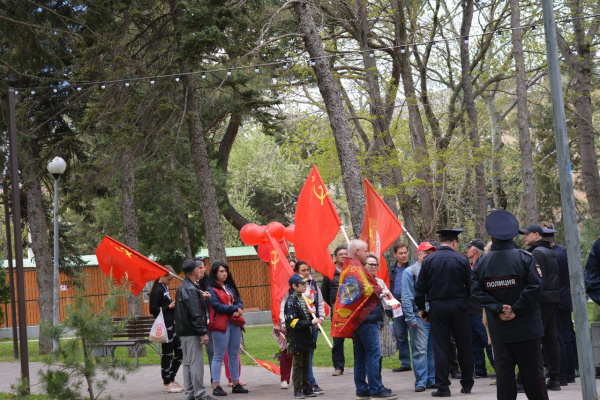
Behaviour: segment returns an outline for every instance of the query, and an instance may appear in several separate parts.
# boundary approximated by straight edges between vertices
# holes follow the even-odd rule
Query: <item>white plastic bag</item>
[[[167,329],[164,320],[162,309],[161,309],[159,314],[154,323],[150,331],[149,338],[150,342],[163,343],[168,343],[169,339],[168,338]]]
[[[392,297],[393,298],[386,298],[382,299],[384,306],[385,309],[392,310],[393,316],[394,319],[403,315],[401,304],[398,300]]]

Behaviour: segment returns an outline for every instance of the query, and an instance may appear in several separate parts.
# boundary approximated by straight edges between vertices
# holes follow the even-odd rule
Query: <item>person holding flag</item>
[[[310,267],[305,261],[299,260],[295,262],[293,269],[294,272],[305,278],[307,283],[304,295],[315,308],[315,314],[321,325],[323,323],[325,313],[323,296],[320,289],[312,277]],[[312,363],[314,352],[313,348],[310,353],[309,362],[309,375],[310,387],[315,394],[324,394],[324,390],[320,388],[315,379],[312,366]],[[283,333],[287,332],[285,321],[285,305],[289,297],[293,295],[294,291],[291,287],[290,290],[283,298],[282,303],[281,321]],[[312,329],[313,338],[316,344],[318,336],[318,329],[314,325]]]
[[[362,240],[354,239],[349,242],[348,250],[349,256],[346,258],[340,279],[340,286],[333,315],[332,330],[332,336],[346,337],[352,334],[354,354],[354,377],[357,399],[396,399],[397,395],[383,387],[380,366],[381,352],[378,322],[383,320],[383,312],[379,297],[383,290],[377,283],[373,275],[365,269],[368,255],[368,244]]]

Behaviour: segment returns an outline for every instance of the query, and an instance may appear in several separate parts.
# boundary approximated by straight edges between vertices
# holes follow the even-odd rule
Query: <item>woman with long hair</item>
[[[211,364],[211,374],[213,382],[213,396],[226,396],[227,394],[220,385],[221,368],[225,354],[227,351],[229,368],[233,384],[232,393],[249,393],[239,382],[239,355],[243,324],[243,306],[238,289],[226,263],[222,262],[213,262],[207,282],[207,290],[211,296],[209,303],[209,329],[212,333],[213,347],[213,356]]]
[[[183,389],[181,385],[175,381],[175,377],[181,364],[183,355],[180,341],[175,332],[174,326],[175,314],[174,310],[175,306],[175,302],[172,298],[168,287],[173,278],[171,274],[167,274],[154,281],[150,291],[149,306],[149,311],[156,319],[162,310],[169,341],[161,344],[162,349],[161,354],[161,373],[166,392],[171,393],[180,393]],[[164,265],[170,272],[174,273],[173,267],[169,265]]]

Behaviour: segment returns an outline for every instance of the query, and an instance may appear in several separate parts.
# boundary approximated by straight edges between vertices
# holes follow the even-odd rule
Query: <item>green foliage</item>
[[[51,337],[60,341],[58,352],[52,355],[57,359],[48,358],[44,361],[51,367],[41,373],[41,381],[45,392],[53,398],[60,399],[68,399],[81,398],[80,390],[86,387],[90,400],[94,400],[98,398],[106,386],[108,379],[119,380],[124,380],[126,375],[136,369],[129,361],[94,359],[92,345],[110,339],[115,329],[111,317],[118,309],[120,300],[125,299],[127,289],[110,284],[109,293],[100,310],[95,309],[93,302],[84,296],[85,290],[84,274],[78,273],[71,284],[77,289],[77,295],[73,298],[73,302],[65,307],[66,319],[57,327],[42,325],[43,332]],[[75,335],[76,340],[59,340],[68,333]],[[107,377],[99,377],[99,372],[103,372]]]

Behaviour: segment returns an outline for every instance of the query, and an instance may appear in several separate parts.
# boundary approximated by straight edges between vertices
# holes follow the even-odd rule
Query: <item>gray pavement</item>
[[[110,394],[113,398],[158,400],[163,399],[171,400],[182,399],[182,394],[170,394],[162,393],[163,388],[159,365],[142,365],[137,372],[128,376],[125,382],[110,382],[103,397]],[[241,379],[248,384],[249,394],[232,396],[239,400],[258,400],[293,399],[293,389],[282,390],[279,386],[279,377],[258,366],[242,366]],[[342,376],[336,377],[331,376],[332,368],[324,367],[315,367],[314,371],[317,381],[321,388],[325,390],[325,395],[318,397],[323,400],[346,400],[355,398],[355,394],[352,369],[348,368]],[[421,393],[414,393],[414,376],[412,372],[395,373],[385,369],[382,373],[384,385],[390,388],[397,394],[399,399],[431,399],[431,389]],[[487,400],[496,399],[496,387],[490,384],[490,378],[476,379],[472,394],[460,394],[460,384],[457,380],[453,380],[451,385],[452,397],[467,399]],[[17,361],[8,363],[0,363],[0,392],[10,392],[10,384],[15,382],[20,375],[20,365]],[[582,399],[579,378],[576,383],[563,387],[561,391],[552,391],[548,394],[551,400],[571,400]],[[30,363],[30,375],[33,386],[32,393],[41,393],[37,371],[45,367],[41,362]],[[205,371],[206,383],[210,382],[207,365]],[[518,399],[522,400],[526,399],[525,394],[519,394]],[[183,384],[180,371],[178,378],[179,382]],[[230,388],[225,389],[232,397]],[[222,382],[227,382],[223,376]]]

